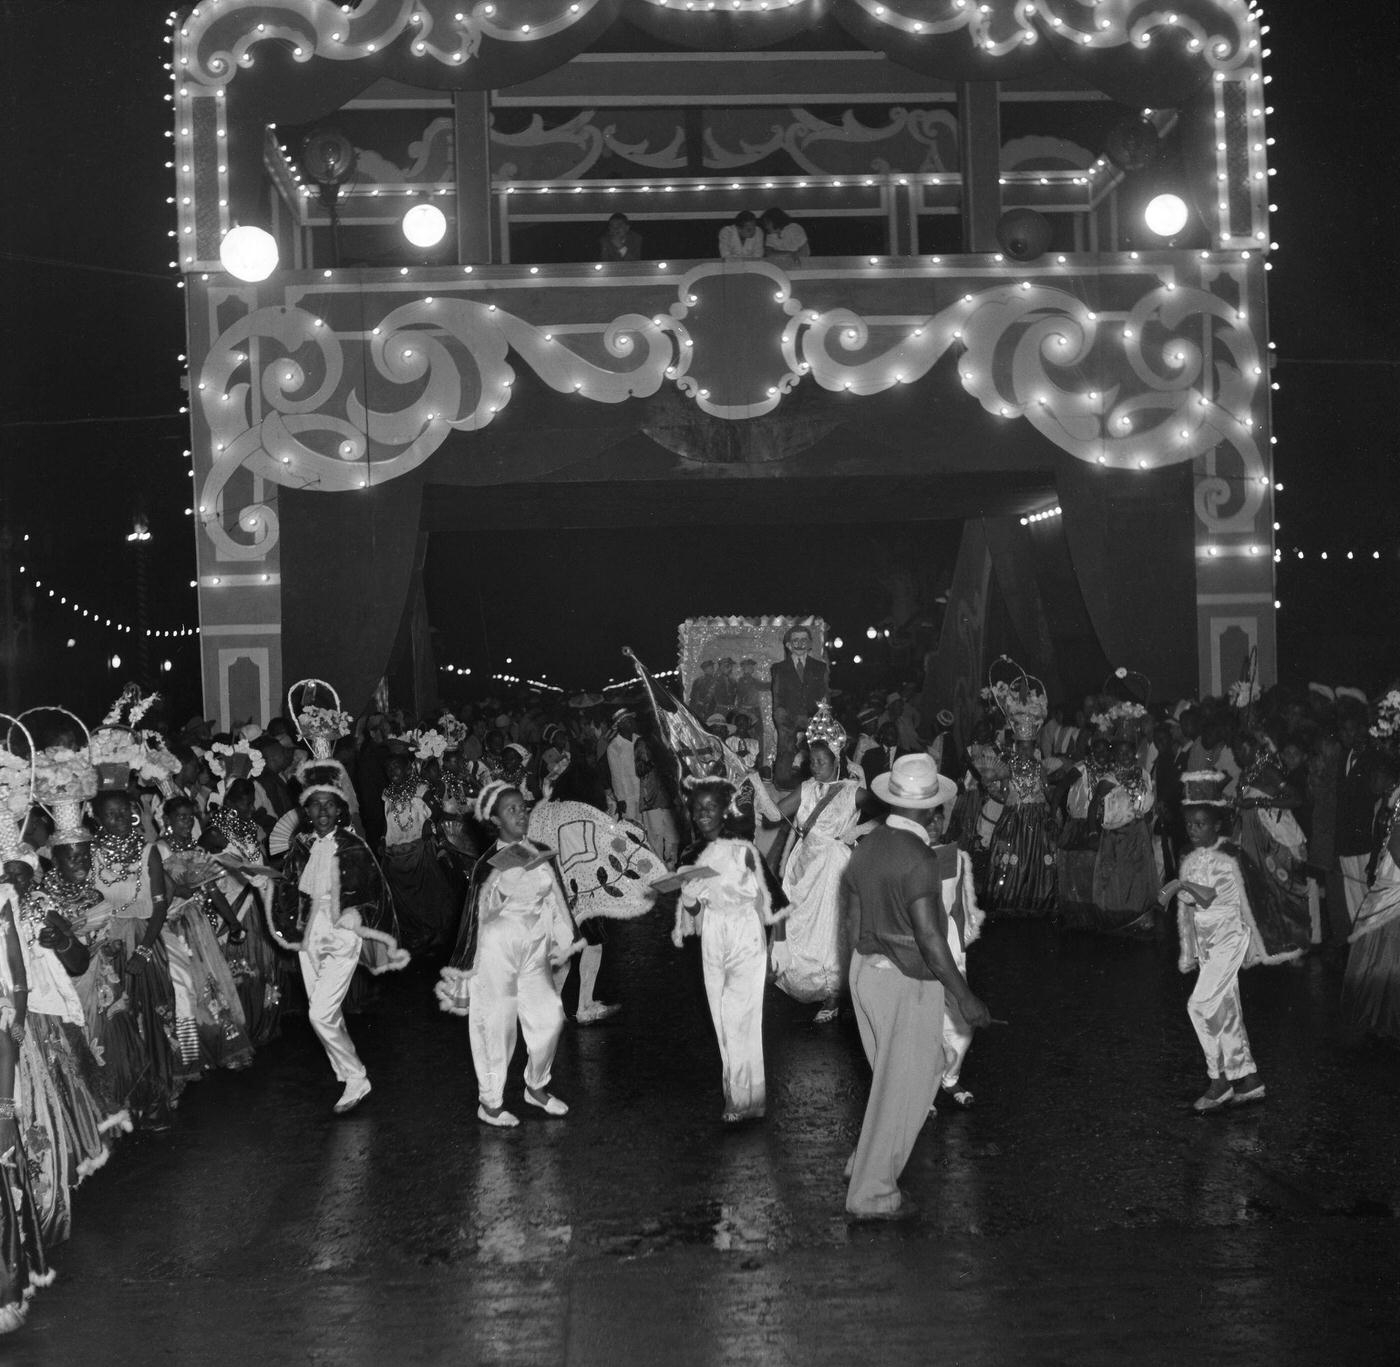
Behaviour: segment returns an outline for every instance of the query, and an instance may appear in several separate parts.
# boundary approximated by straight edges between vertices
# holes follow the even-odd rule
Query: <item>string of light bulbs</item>
[[[25,563],[16,568],[21,581],[37,595],[53,600],[59,606],[68,608],[75,616],[90,622],[92,626],[110,630],[116,633],[135,637],[142,636],[152,639],[173,639],[199,636],[198,627],[186,626],[171,628],[141,628],[81,604],[78,600],[60,592],[56,586],[41,577]]]

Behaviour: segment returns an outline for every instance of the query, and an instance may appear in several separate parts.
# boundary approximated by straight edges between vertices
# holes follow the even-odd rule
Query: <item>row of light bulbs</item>
[[[148,638],[172,639],[199,636],[199,628],[187,626],[165,629],[140,628],[81,605],[78,601],[60,593],[51,585],[47,585],[25,565],[20,565],[17,570],[25,583],[37,593],[46,595],[61,606],[68,607],[78,616],[91,622],[92,626],[100,626],[125,635],[143,635]]]
[[[803,0],[648,0],[654,6],[684,13],[774,13],[796,7]],[[860,0],[863,9],[881,23],[911,37],[934,37],[946,29],[947,22],[911,18],[896,8],[873,0]],[[1087,47],[1121,40],[1110,19],[1100,16],[1088,32],[1068,24],[1058,13],[1045,16],[1051,27]],[[1037,43],[1039,35],[1029,22],[1038,16],[1041,6],[1029,0],[1020,8],[1024,24],[1010,39],[999,42],[989,34],[979,40],[979,46],[990,53],[1002,53]],[[1205,45],[1193,30],[1197,26],[1173,11],[1154,16],[1157,29],[1180,29],[1188,34],[1186,49],[1194,54],[1202,51]],[[580,17],[584,8],[580,0],[569,0],[556,19],[540,26],[521,22],[509,31],[526,38],[534,31],[545,37],[565,15]],[[953,11],[961,15],[973,7],[982,15],[990,14],[990,7],[979,0],[948,0]],[[1144,28],[1132,41],[1142,49],[1153,43],[1153,29]],[[1230,43],[1218,38],[1211,46],[1216,58],[1226,58],[1230,52]],[[492,19],[499,9],[494,0],[479,7],[482,15]],[[427,54],[428,43],[416,39],[410,47],[416,57]],[[408,17],[409,24],[420,26],[427,16],[416,8]],[[379,50],[377,41],[360,43],[360,50],[368,56]],[[244,69],[253,66],[254,58],[246,50],[237,60]],[[337,31],[330,34],[331,41],[350,46],[347,34]],[[292,54],[299,61],[308,55],[300,45],[293,43]],[[467,24],[467,14],[459,9],[453,16],[458,25]],[[449,55],[455,64],[465,60],[460,48]],[[171,11],[166,23],[173,29],[177,21],[177,12]],[[1262,17],[1262,12],[1252,8],[1247,15],[1256,22]],[[210,62],[210,70],[220,71],[223,64],[217,58]],[[1247,44],[1248,51],[1258,49],[1258,38],[1250,38]],[[195,6],[189,19],[198,21],[202,11]],[[203,0],[211,10],[217,8],[220,0]],[[257,24],[256,33],[265,34],[266,24]],[[342,13],[351,15],[351,5],[341,5]],[[189,37],[188,27],[180,27],[180,36]]]

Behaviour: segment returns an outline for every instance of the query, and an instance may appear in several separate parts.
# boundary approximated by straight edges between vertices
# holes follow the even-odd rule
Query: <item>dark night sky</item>
[[[134,555],[124,538],[138,509],[150,517],[151,620],[160,626],[194,621],[192,540],[178,354],[183,348],[182,298],[170,270],[167,147],[165,4],[133,0],[0,0],[0,91],[7,122],[0,153],[0,280],[6,308],[0,417],[0,515],[11,532],[32,534],[22,559],[87,606],[130,620],[135,612]],[[1394,592],[1400,588],[1400,534],[1394,472],[1400,441],[1397,407],[1397,155],[1392,130],[1395,54],[1400,48],[1400,8],[1384,4],[1345,8],[1291,2],[1267,6],[1272,83],[1277,255],[1271,278],[1273,335],[1279,357],[1275,420],[1282,546],[1308,548],[1307,562],[1288,557],[1280,568],[1282,672],[1335,675],[1395,663]],[[23,694],[53,690],[64,669],[101,673],[101,658],[121,644],[42,601],[24,655]],[[668,641],[677,617],[714,609],[708,591],[682,610],[674,576],[632,576],[632,611],[641,620],[665,622]],[[568,626],[538,644],[537,667],[565,675],[581,655]],[[607,638],[597,666],[607,677],[623,628],[600,617],[589,634]],[[821,588],[794,585],[767,610],[787,608]],[[1384,551],[1384,561],[1337,562],[1348,548]],[[514,590],[505,579],[482,584],[488,599],[505,601]],[[154,650],[172,657],[192,682],[194,651]],[[764,611],[770,601],[745,592],[734,610]],[[1333,552],[1325,570],[1315,557],[1324,546]],[[81,271],[35,258],[102,268]],[[859,578],[850,562],[835,573]]]

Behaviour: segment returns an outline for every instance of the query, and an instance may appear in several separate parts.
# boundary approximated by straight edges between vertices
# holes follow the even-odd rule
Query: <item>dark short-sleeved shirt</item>
[[[935,976],[923,960],[915,939],[910,907],[919,897],[927,897],[941,907],[941,879],[938,859],[930,847],[911,832],[883,825],[857,844],[843,876],[846,888],[859,898],[860,914],[854,949],[864,955],[884,954],[909,977],[931,982]]]

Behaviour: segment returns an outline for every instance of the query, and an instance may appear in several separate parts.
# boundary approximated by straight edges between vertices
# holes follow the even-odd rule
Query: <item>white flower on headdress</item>
[[[1121,680],[1126,679],[1128,671],[1127,671],[1126,667],[1118,667],[1115,671],[1115,677]]]
[[[236,755],[246,756],[250,762],[249,778],[255,778],[263,772],[265,762],[261,751],[252,747],[246,739],[240,739],[235,743],[215,742],[207,759],[211,772],[222,779],[226,774],[226,759]]]
[[[1388,740],[1400,734],[1400,690],[1391,690],[1377,704],[1377,721],[1369,728],[1370,735],[1377,739]]]
[[[1260,697],[1260,689],[1257,681],[1241,679],[1232,684],[1228,692],[1229,700],[1235,708],[1243,710]]]

